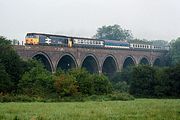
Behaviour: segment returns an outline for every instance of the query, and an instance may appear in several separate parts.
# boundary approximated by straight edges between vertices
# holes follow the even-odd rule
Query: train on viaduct
[[[13,47],[21,57],[26,60],[29,59],[36,59],[41,61],[44,65],[46,69],[52,72],[56,72],[58,69],[67,70],[73,68],[84,68],[91,73],[101,73],[106,74],[110,76],[119,71],[131,65],[145,64],[153,66],[162,66],[164,62],[164,57],[168,51],[165,47],[161,46],[157,46],[148,44],[144,44],[130,43],[126,41],[120,40],[105,40],[89,38],[84,38],[58,35],[39,33],[27,33],[25,40],[26,45],[18,45]]]
[[[167,50],[155,50],[149,49],[145,50],[125,49],[116,49],[94,48],[72,47],[71,48],[63,46],[52,46],[32,45],[16,45],[18,46],[14,46],[14,48],[21,57],[26,60],[29,59],[35,59],[40,60],[44,64],[46,69],[52,72],[54,72],[58,69],[67,70],[71,68],[86,68],[89,72],[94,73],[105,73],[109,75],[111,75],[131,65],[146,64],[154,66],[162,66],[164,62],[164,57],[167,53]]]

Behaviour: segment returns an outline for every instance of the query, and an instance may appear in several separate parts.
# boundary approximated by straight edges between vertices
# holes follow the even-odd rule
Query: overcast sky
[[[149,40],[156,39],[171,40],[180,37],[180,0],[0,0],[0,35],[8,38],[13,39],[23,40],[26,33],[29,32],[37,32],[59,34],[75,36],[86,37],[92,37],[96,32],[97,28],[103,25],[108,25],[119,24],[122,28],[131,30],[134,37],[142,39],[144,38]]]

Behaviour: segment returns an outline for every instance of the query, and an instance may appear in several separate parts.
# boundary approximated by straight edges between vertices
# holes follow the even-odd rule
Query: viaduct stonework
[[[154,66],[159,66],[163,65],[163,59],[167,51],[159,50],[145,50],[123,49],[115,49],[93,48],[70,48],[66,47],[52,46],[29,45],[27,46],[14,46],[15,49],[20,56],[25,60],[33,58],[34,59],[41,60],[42,62],[48,70],[54,72],[59,68],[66,70],[72,68],[78,67],[82,67],[86,68],[89,72],[94,73],[100,73],[113,74],[118,71],[120,71],[130,65],[144,64],[148,64]]]

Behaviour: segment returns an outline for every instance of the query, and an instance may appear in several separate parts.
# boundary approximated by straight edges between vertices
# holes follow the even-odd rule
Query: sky
[[[26,33],[31,32],[50,33],[55,34],[75,36],[84,37],[91,37],[96,33],[96,29],[104,25],[110,25],[119,24],[123,28],[131,31],[134,38],[153,40],[165,40],[169,41],[178,37],[180,37],[180,0],[0,0],[0,35],[11,39],[24,40]]]

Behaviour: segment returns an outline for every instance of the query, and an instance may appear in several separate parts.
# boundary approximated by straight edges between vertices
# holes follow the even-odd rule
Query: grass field
[[[180,120],[180,99],[160,99],[162,100],[156,99],[137,99],[133,101],[110,101],[96,102],[92,101],[84,102],[70,102],[48,103],[35,102],[29,103],[0,103],[0,120],[14,120],[12,119],[21,120],[130,120],[128,119],[137,120]]]

